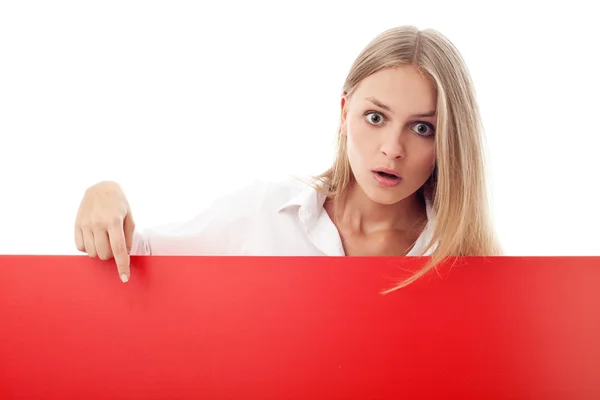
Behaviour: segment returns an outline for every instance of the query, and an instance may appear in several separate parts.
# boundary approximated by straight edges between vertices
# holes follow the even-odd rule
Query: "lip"
[[[378,171],[385,172],[384,170],[376,170],[372,172],[372,174],[374,179],[379,185],[387,188],[391,188],[396,186],[399,185],[402,180],[400,177],[394,178],[387,178],[382,176],[377,173]]]
[[[382,172],[396,176],[396,177],[401,179],[400,173],[397,171],[392,169],[384,168],[378,168],[372,171],[375,173],[380,172]]]

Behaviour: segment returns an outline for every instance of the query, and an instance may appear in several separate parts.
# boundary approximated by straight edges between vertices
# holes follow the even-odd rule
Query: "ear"
[[[341,115],[340,120],[341,134],[344,136],[348,135],[347,134],[347,113],[348,99],[346,94],[344,92],[344,94],[341,99]]]

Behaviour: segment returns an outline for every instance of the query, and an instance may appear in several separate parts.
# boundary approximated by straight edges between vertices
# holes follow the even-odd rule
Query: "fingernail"
[[[121,273],[121,279],[123,283],[126,283],[129,279],[130,278],[126,275],[128,274],[123,273],[122,275]]]

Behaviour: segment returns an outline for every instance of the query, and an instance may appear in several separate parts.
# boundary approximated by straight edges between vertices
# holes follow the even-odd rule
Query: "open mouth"
[[[376,171],[376,173],[380,176],[384,178],[391,179],[398,179],[398,176],[384,172],[380,171]]]
[[[402,179],[392,170],[383,170],[385,171],[378,170],[373,171],[373,176],[378,183],[380,185],[384,187],[390,188],[399,185]]]

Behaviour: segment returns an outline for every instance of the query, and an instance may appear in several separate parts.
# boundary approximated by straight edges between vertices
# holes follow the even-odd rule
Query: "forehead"
[[[436,109],[437,102],[436,89],[432,81],[423,74],[414,66],[402,66],[391,68],[383,69],[365,78],[358,86],[353,95],[356,99],[363,100],[368,97],[372,97],[387,105],[395,112],[397,111],[402,113],[415,114],[432,111]]]

